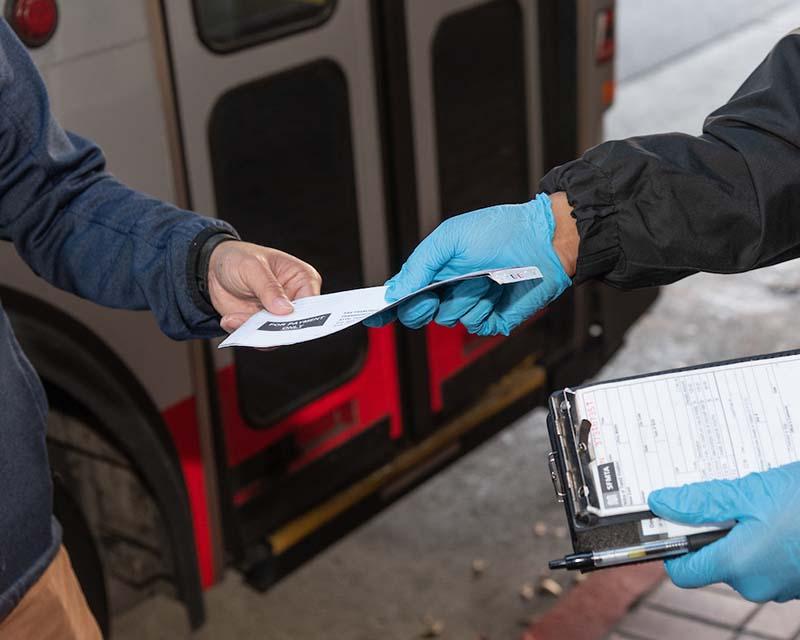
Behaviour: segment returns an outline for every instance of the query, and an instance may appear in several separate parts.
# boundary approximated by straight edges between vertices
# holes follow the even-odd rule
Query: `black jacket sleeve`
[[[547,192],[565,191],[573,208],[581,239],[576,282],[598,277],[613,285],[627,288],[669,283],[698,271],[732,273],[769,265],[800,256],[800,29],[783,38],[728,102],[714,112],[704,122],[703,134],[697,137],[678,133],[647,136],[607,142],[587,151],[582,158],[553,169],[542,179],[541,188]]]

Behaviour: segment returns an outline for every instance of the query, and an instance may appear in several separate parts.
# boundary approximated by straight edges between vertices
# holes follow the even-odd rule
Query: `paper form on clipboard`
[[[655,489],[706,480],[731,478],[800,460],[800,353],[751,360],[586,386],[575,391],[577,418],[591,421],[590,441],[594,457],[590,467],[600,504],[597,515],[606,516],[647,510],[647,496]]]

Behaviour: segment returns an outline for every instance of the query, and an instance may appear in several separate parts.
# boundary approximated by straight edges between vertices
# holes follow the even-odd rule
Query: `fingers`
[[[435,292],[426,292],[418,295],[396,307],[376,314],[364,320],[363,324],[369,327],[380,327],[398,319],[406,326],[413,329],[418,329],[435,319],[437,323],[443,326],[452,326],[460,321],[473,333],[477,333],[481,324],[492,311],[502,292],[500,285],[489,286],[485,281],[473,280],[457,284],[472,285],[465,289],[465,295],[448,295],[443,302]],[[478,292],[488,287],[488,291],[484,297],[472,296],[473,292]],[[474,287],[476,283],[482,283],[484,286]]]
[[[450,243],[443,237],[442,224],[437,229],[423,240],[415,249],[397,274],[386,283],[389,288],[386,295],[387,301],[395,301],[419,289],[432,283],[440,270],[452,257],[452,250],[448,249]]]
[[[258,299],[262,306],[268,311],[277,315],[285,315],[292,312],[294,308],[289,299],[284,289],[269,267],[255,261],[245,272],[245,283]]]
[[[716,523],[741,518],[745,499],[736,481],[724,480],[715,480],[670,488],[661,489],[650,494],[648,501],[650,509],[658,516],[674,521],[691,524]]]
[[[496,336],[498,335],[509,336],[514,327],[510,326],[499,314],[492,312],[476,329],[474,333],[479,336]]]
[[[318,272],[310,265],[291,255],[271,248],[238,241],[222,243],[212,256],[217,258],[213,268],[209,267],[209,294],[213,307],[224,318],[221,323],[227,331],[241,326],[241,315],[251,315],[262,309],[277,315],[286,315],[294,310],[291,300],[320,294],[322,280]]]
[[[469,333],[480,335],[493,335],[490,333],[483,333],[488,329],[487,320],[494,314],[496,306],[502,295],[502,286],[496,285],[490,288],[486,295],[473,306],[474,307],[464,314],[460,320]]]
[[[468,327],[480,322],[490,313],[501,292],[499,286],[482,279],[475,279],[458,283],[449,289],[441,300],[435,292],[426,292],[418,295],[398,306],[384,311],[367,318],[362,322],[369,327],[381,327],[398,318],[406,327],[417,329],[434,320],[442,326],[452,326],[467,317]],[[476,304],[482,304],[477,312],[472,311]],[[487,296],[482,296],[488,292]]]
[[[724,538],[694,552],[666,561],[665,567],[672,581],[678,586],[684,588],[696,588],[719,582],[725,581],[730,563],[727,552],[727,545],[731,543]]]
[[[447,287],[446,291],[441,296],[440,303],[435,318],[436,323],[443,326],[452,327],[481,300],[490,289],[492,282],[484,278],[463,281]]]
[[[222,317],[220,321],[220,325],[223,330],[230,333],[239,328],[250,316],[250,314],[242,313],[231,313]]]
[[[491,311],[482,318],[477,318],[471,330],[479,336],[509,335],[518,325],[544,307],[551,299],[550,292],[541,286],[539,282],[521,282],[497,287]]]
[[[364,325],[371,328],[380,328],[392,322],[398,317],[395,309],[387,309],[363,320]]]
[[[290,300],[319,295],[321,291],[322,278],[318,272],[310,265],[290,256],[290,259],[296,262],[292,266],[296,268],[296,263],[299,263],[301,267],[297,274],[291,278],[289,282],[284,284],[284,290]]]
[[[321,290],[322,279],[319,273],[313,266],[290,254],[275,249],[258,247],[259,253],[258,258],[264,268],[273,279],[272,287],[275,283],[282,288],[283,297],[288,300],[319,295]],[[275,314],[273,309],[263,305]],[[279,299],[280,294],[276,294]]]
[[[321,280],[312,280],[301,286],[296,291],[290,292],[290,297],[292,300],[319,295],[321,290]]]
[[[434,292],[424,292],[403,303],[397,307],[397,318],[406,326],[413,329],[418,329],[431,321],[434,317],[439,306],[439,298]]]

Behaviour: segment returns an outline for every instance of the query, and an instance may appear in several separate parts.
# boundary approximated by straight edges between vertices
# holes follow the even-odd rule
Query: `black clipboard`
[[[575,413],[574,393],[582,388],[599,384],[639,380],[658,375],[682,373],[726,365],[770,359],[800,354],[800,349],[775,353],[759,355],[649,373],[604,381],[596,381],[580,387],[562,389],[551,394],[548,404],[549,411],[547,426],[551,447],[548,457],[548,465],[556,497],[564,505],[574,552],[591,552],[630,546],[665,537],[663,534],[651,535],[643,533],[642,522],[655,517],[650,510],[602,517],[588,510],[589,505],[597,506],[601,492],[588,469],[590,452],[585,444],[592,425],[587,420],[579,421]]]

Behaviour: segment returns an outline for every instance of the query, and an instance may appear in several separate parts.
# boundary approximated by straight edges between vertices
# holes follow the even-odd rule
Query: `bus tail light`
[[[608,108],[613,104],[615,93],[615,81],[611,79],[603,81],[601,93],[602,97],[602,104],[604,108]]]
[[[27,47],[34,48],[42,46],[48,42],[56,30],[58,19],[58,7],[55,0],[12,0],[6,4],[5,17],[20,39]]]

